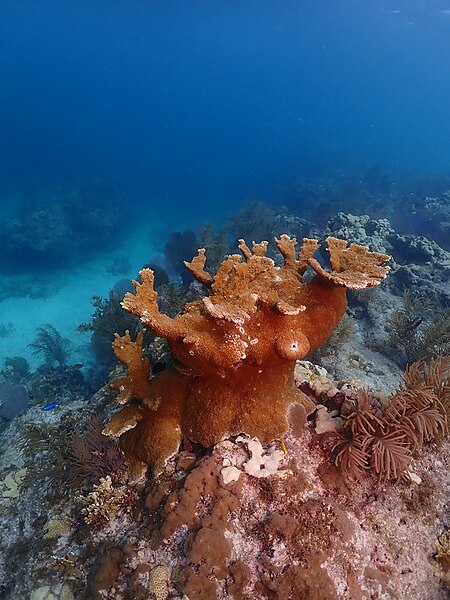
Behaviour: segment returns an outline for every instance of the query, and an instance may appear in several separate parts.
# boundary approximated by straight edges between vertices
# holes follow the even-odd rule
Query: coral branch
[[[391,258],[387,255],[375,252],[371,252],[366,248],[360,245],[352,244],[347,249],[347,241],[331,237],[327,238],[331,266],[333,270],[331,273],[324,270],[318,261],[312,257],[308,259],[308,263],[321,278],[334,284],[350,289],[358,290],[378,285],[387,275],[390,268],[382,265]]]
[[[261,257],[266,255],[268,246],[268,242],[267,241],[263,241],[259,243],[257,243],[253,241],[252,246],[252,252],[253,256],[259,256]]]
[[[297,240],[294,238],[290,238],[287,234],[282,234],[279,239],[275,238],[276,244],[285,261],[285,267],[296,271],[301,275],[305,272],[308,266],[308,259],[311,258],[319,247],[318,241],[314,239],[304,238],[303,243],[296,259],[296,248]]]
[[[298,263],[295,256],[296,252],[295,248],[298,241],[294,238],[290,238],[287,234],[282,234],[279,239],[275,238],[276,246],[277,244],[278,249],[284,258],[285,266],[292,269],[297,270],[298,266]]]
[[[131,399],[143,400],[149,396],[151,392],[151,388],[149,380],[150,374],[150,364],[148,359],[142,357],[142,347],[144,335],[143,331],[139,332],[135,342],[132,341],[127,330],[124,336],[115,335],[115,339],[112,346],[116,356],[127,368],[127,376],[115,381],[111,384],[111,388],[121,390],[116,400],[123,405]]]
[[[142,284],[134,280],[133,283],[136,289],[135,295],[130,292],[127,293],[122,304],[123,308],[136,315],[141,319],[142,323],[151,329],[156,335],[170,339],[183,336],[183,329],[180,330],[180,321],[175,322],[175,320],[159,312],[157,301],[158,294],[154,289],[154,272],[150,269],[142,269],[140,273],[142,280]]]
[[[102,431],[103,435],[115,437],[119,437],[129,430],[134,428],[144,417],[142,410],[138,406],[132,405],[133,406],[128,406],[123,409],[112,418],[110,422],[106,425]]]
[[[246,261],[247,261],[251,258],[252,254],[251,250],[250,249],[247,245],[244,239],[239,239],[238,242],[238,248],[242,253]]]
[[[314,253],[320,246],[318,240],[314,239],[307,238],[303,238],[303,242],[300,250],[298,256],[298,269],[301,275],[305,272],[308,266],[308,260],[313,257]]]
[[[195,279],[204,285],[210,287],[213,281],[212,277],[209,273],[204,270],[206,259],[205,249],[201,247],[198,251],[197,256],[193,258],[191,262],[183,261],[185,266]]]

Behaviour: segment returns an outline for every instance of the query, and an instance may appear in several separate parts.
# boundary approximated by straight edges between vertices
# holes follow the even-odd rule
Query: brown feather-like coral
[[[370,457],[370,467],[383,479],[398,479],[401,473],[405,471],[410,461],[411,453],[409,445],[405,434],[394,429],[390,431],[386,431],[382,428],[374,435],[370,435],[365,437],[362,445]]]
[[[404,374],[404,385],[390,397],[384,410],[376,410],[369,391],[361,390],[356,398],[344,403],[341,415],[344,419],[344,430],[335,436],[332,451],[335,462],[346,475],[359,476],[366,470],[373,469],[382,480],[397,479],[403,475],[407,469],[413,454],[418,454],[426,442],[438,442],[449,433],[450,383],[450,357],[446,356],[429,361],[422,360],[410,366]]]
[[[347,409],[347,415],[343,414],[346,418],[346,423],[353,435],[363,434],[369,436],[375,433],[376,429],[383,424],[383,422],[375,409],[373,399],[369,390],[361,389],[357,393],[357,398],[353,401],[350,400],[344,408]]]
[[[337,450],[335,457],[335,464],[345,473],[354,476],[361,476],[369,467],[368,465],[370,456],[366,449],[363,446],[363,438],[360,436],[353,436],[349,439],[336,433],[336,438],[331,451]]]
[[[205,271],[206,257],[203,248],[186,266],[195,278],[209,289],[208,297],[186,305],[182,313],[173,319],[160,312],[153,284],[153,272],[147,268],[141,271],[142,283],[134,282],[136,294],[126,293],[122,307],[140,317],[143,325],[159,336],[167,339],[176,366],[150,378],[150,365],[142,359],[142,335],[133,343],[128,334],[116,338],[113,348],[117,356],[127,367],[127,375],[112,385],[119,391],[118,402],[132,402],[115,416],[104,430],[107,435],[118,436],[134,478],[140,477],[151,464],[154,476],[161,472],[167,460],[176,452],[183,436],[207,448],[226,438],[243,432],[263,443],[282,438],[288,430],[287,415],[290,405],[299,404],[309,413],[314,407],[311,400],[296,387],[293,375],[295,361],[318,349],[328,338],[346,310],[346,289],[360,289],[377,285],[386,277],[389,267],[383,265],[390,258],[353,244],[348,249],[346,241],[327,238],[332,272],[326,271],[313,256],[319,245],[316,240],[306,239],[298,252],[295,240],[284,234],[275,241],[284,260],[283,266],[277,266],[266,254],[268,242],[253,243],[251,250],[242,239],[239,243],[241,255],[230,255],[223,261],[214,277]],[[317,273],[304,282],[303,275],[309,266]]]

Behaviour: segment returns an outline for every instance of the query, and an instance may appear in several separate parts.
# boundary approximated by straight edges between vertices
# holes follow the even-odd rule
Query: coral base
[[[222,377],[218,375],[193,379],[184,409],[183,420],[185,426],[184,433],[189,439],[206,447],[210,447],[225,438],[243,433],[254,435],[263,443],[268,443],[272,440],[281,438],[287,433],[288,425],[286,416],[290,405],[298,403],[302,405],[307,412],[311,412],[315,407],[308,397],[297,388],[294,380],[292,363],[279,362],[263,368],[251,365],[242,365],[239,369],[226,371]]]

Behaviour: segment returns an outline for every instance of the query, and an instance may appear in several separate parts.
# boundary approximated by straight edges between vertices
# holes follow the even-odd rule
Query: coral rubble
[[[253,243],[252,251],[242,239],[239,244],[242,255],[230,255],[223,261],[214,277],[205,270],[205,249],[200,249],[196,257],[185,265],[197,281],[209,288],[209,296],[186,305],[182,314],[173,319],[159,311],[153,273],[149,268],[141,271],[142,283],[135,282],[136,294],[127,293],[123,303],[125,309],[140,317],[142,324],[168,341],[176,365],[149,379],[149,362],[142,358],[142,334],[133,343],[128,333],[114,341],[115,354],[128,368],[127,376],[113,385],[120,390],[118,402],[131,402],[106,425],[104,434],[118,436],[129,465],[131,479],[138,479],[151,464],[154,476],[162,471],[167,460],[176,453],[183,437],[207,448],[230,436],[244,433],[265,443],[282,438],[288,430],[286,411],[297,402],[309,413],[314,407],[309,398],[296,388],[293,375],[295,361],[318,349],[329,337],[347,309],[346,289],[359,290],[378,285],[388,274],[387,254],[369,251],[364,247],[331,237],[327,239],[332,271],[326,271],[313,255],[319,247],[317,240],[305,238],[299,252],[296,252],[296,240],[283,235],[275,241],[285,263],[279,267],[266,255],[268,242]],[[309,266],[316,275],[306,281],[303,277]]]

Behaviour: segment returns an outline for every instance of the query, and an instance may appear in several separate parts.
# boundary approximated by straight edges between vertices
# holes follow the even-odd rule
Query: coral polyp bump
[[[150,363],[142,357],[143,334],[132,341],[128,333],[115,339],[113,347],[117,357],[127,368],[127,376],[112,384],[119,392],[118,401],[127,404],[105,427],[104,434],[118,436],[129,466],[130,479],[139,479],[150,465],[154,476],[161,474],[168,459],[176,453],[183,437],[207,448],[231,436],[242,434],[257,438],[263,443],[282,438],[288,430],[287,413],[292,405],[299,404],[307,414],[315,408],[310,399],[296,387],[293,375],[295,361],[318,349],[329,337],[347,308],[346,289],[361,289],[377,285],[387,276],[389,256],[334,238],[327,239],[331,270],[327,272],[313,255],[320,246],[317,240],[305,238],[298,252],[296,239],[283,235],[274,241],[285,262],[279,267],[266,255],[268,242],[254,243],[251,250],[243,240],[238,241],[242,255],[233,254],[225,258],[214,277],[205,270],[206,250],[200,249],[196,257],[184,265],[197,280],[209,289],[209,296],[186,305],[182,314],[172,319],[158,310],[153,271],[147,268],[140,272],[142,283],[134,282],[136,294],[126,293],[122,307],[140,318],[141,322],[156,335],[167,339],[174,359],[174,366],[150,378]],[[316,273],[306,281],[303,276],[309,267]]]

